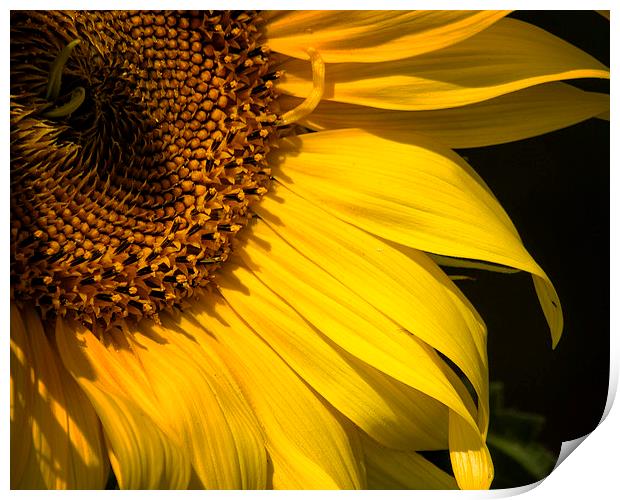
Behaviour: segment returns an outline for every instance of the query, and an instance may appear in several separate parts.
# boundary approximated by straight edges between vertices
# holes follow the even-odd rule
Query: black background
[[[549,331],[536,297],[530,276],[525,273],[511,275],[477,272],[475,281],[458,282],[487,323],[489,334],[488,349],[491,381],[502,381],[505,387],[505,406],[545,415],[546,421],[540,440],[557,455],[562,442],[576,438],[592,431],[600,420],[606,403],[609,374],[610,303],[609,299],[610,149],[609,124],[602,120],[593,119],[581,124],[535,138],[503,145],[459,151],[483,177],[513,220],[530,252],[553,281],[563,306],[565,322],[563,337],[556,349],[552,351]],[[568,41],[609,65],[609,21],[593,11],[514,12],[511,16],[532,23]],[[609,92],[608,81],[579,81],[570,82],[586,90]]]

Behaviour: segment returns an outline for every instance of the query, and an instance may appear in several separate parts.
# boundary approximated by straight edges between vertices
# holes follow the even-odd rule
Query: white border
[[[488,492],[427,492],[409,491],[388,493],[367,491],[355,492],[320,492],[321,496],[345,497],[350,495],[373,497],[450,499],[457,498],[500,498],[524,494],[523,498],[546,499],[556,497],[580,497],[607,498],[609,492],[618,490],[617,453],[616,449],[619,443],[620,411],[611,405],[617,392],[619,363],[617,334],[618,328],[618,268],[614,257],[618,252],[618,233],[613,224],[618,220],[618,174],[611,169],[611,333],[611,360],[610,391],[603,421],[579,446],[579,451],[570,455],[547,479],[529,486],[508,490],[495,490]],[[357,2],[330,1],[272,0],[259,2],[240,0],[225,2],[206,1],[202,2],[180,0],[174,3],[174,8],[258,8],[285,9],[322,8],[409,9],[413,8],[432,9],[508,9],[517,7],[523,10],[563,10],[610,9],[610,2],[589,2],[570,0],[555,2],[536,0],[522,0],[518,2],[492,1],[406,1],[386,0],[361,4]],[[6,285],[0,288],[1,312],[7,326],[9,319],[9,195],[9,132],[8,128],[9,96],[9,9],[81,9],[85,8],[130,9],[147,6],[151,8],[171,7],[172,3],[155,0],[148,2],[131,0],[87,3],[73,0],[62,1],[23,0],[6,2],[7,7],[2,13],[0,29],[5,35],[3,41],[3,78],[0,82],[4,99],[3,141],[1,145],[5,166],[1,171],[1,185],[5,191],[1,197],[3,226],[0,258],[4,266],[3,275]],[[3,453],[0,459],[2,490],[9,491],[9,469],[10,457],[9,434],[9,354],[7,349],[1,377],[5,398],[1,440]],[[183,491],[172,494],[181,496],[206,495],[221,498],[256,496],[313,497],[318,492],[226,492],[220,491],[202,492]],[[83,492],[34,492],[10,491],[10,495],[33,497],[53,495],[84,496]],[[612,48],[611,67],[616,67],[617,39],[613,28],[616,24],[612,18],[611,40]],[[616,148],[612,140],[611,165],[618,166]],[[615,86],[612,79],[612,116],[616,115]],[[148,496],[162,498],[169,493],[161,491],[149,491]],[[112,491],[88,492],[89,496],[109,496]],[[611,137],[619,137],[617,127],[611,122]],[[139,496],[144,492],[118,492],[119,495]],[[579,394],[575,394],[575,404],[579,405]],[[576,268],[576,273],[588,271]],[[8,327],[4,331],[8,338]]]

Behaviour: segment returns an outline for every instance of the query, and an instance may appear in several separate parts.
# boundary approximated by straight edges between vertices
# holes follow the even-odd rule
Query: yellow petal
[[[391,133],[396,132],[401,138],[405,132],[417,135],[426,135],[452,148],[473,148],[519,140],[540,135],[569,126],[590,118],[599,116],[609,110],[609,95],[583,91],[566,84],[556,82],[536,86],[463,107],[426,111],[402,111],[386,110],[331,101],[322,101],[312,114],[299,123],[315,130],[356,127],[389,139]],[[284,109],[295,106],[300,101],[296,98],[283,96],[281,103]]]
[[[458,489],[455,479],[415,452],[405,452],[384,447],[362,435],[361,439],[364,451],[369,489],[387,490],[392,489],[416,489],[433,490]]]
[[[271,260],[285,262],[295,270],[304,264],[302,254],[323,270],[405,329],[445,355],[455,363],[473,383],[481,404],[486,404],[487,383],[486,348],[484,326],[482,322],[468,320],[471,316],[468,305],[446,290],[457,289],[423,252],[413,252],[407,257],[388,243],[336,218],[281,186],[275,185],[272,193],[254,208],[270,229],[256,223],[251,234],[259,240],[269,241]],[[275,232],[299,252],[281,253],[282,243],[276,240]],[[259,251],[254,261],[263,273],[268,271],[268,265]],[[243,247],[252,257],[254,248],[251,242]],[[373,436],[377,440],[393,448],[400,447]],[[359,422],[347,415],[361,427]]]
[[[22,311],[12,304],[11,317],[11,376],[16,394],[13,398],[11,430],[13,435],[11,442],[11,487],[19,489],[100,489],[104,487],[107,479],[108,468],[99,421],[90,403],[66,371],[48,340],[36,311],[31,307],[25,307]]]
[[[157,400],[162,417],[179,438],[182,448],[189,451],[194,469],[204,488],[211,489],[265,489],[267,481],[267,457],[258,425],[249,406],[242,396],[231,375],[221,361],[199,349],[197,344],[187,336],[187,324],[180,315],[175,321],[166,315],[162,315],[163,326],[159,326],[149,322],[142,322],[130,336],[132,349],[147,378]]]
[[[301,377],[332,405],[374,438],[388,446],[405,449],[445,449],[448,445],[447,422],[447,408],[425,394],[397,381],[354,357],[337,346],[327,341],[286,303],[287,297],[280,298],[259,280],[257,276],[241,265],[234,271],[234,281],[225,272],[219,279],[221,292],[240,316],[252,319],[252,327]],[[251,295],[246,294],[234,282],[240,282],[251,291]],[[287,264],[295,269],[299,263],[288,259]],[[279,259],[279,254],[272,248],[272,258]],[[268,316],[262,313],[269,310]]]
[[[452,411],[450,414],[450,454],[453,470],[458,484],[461,489],[488,489],[493,479],[494,473],[493,466],[488,449],[484,443],[472,437],[463,424],[462,419],[452,417],[456,415]]]
[[[240,307],[241,297],[257,298],[256,290],[245,286],[245,275],[242,266],[234,266],[235,259],[241,259],[261,281],[276,293],[328,339],[364,362],[410,386],[440,401],[460,415],[469,439],[481,441],[485,432],[483,425],[487,419],[484,409],[478,415],[463,385],[436,353],[400,327],[381,314],[309,260],[290,255],[295,250],[274,234],[266,237],[264,233],[249,240],[241,239],[242,245],[236,252],[236,257],[229,262],[226,270],[232,273],[232,277],[223,283],[222,292],[234,308]],[[255,232],[247,231],[246,236]]]
[[[281,360],[231,308],[226,302],[214,296],[206,296],[193,310],[197,322],[209,332],[201,332],[195,327],[190,333],[206,351],[211,351],[222,357],[233,372],[245,396],[252,406],[263,430],[266,443],[273,465],[273,487],[283,489],[331,489],[336,488],[349,489],[363,488],[364,482],[359,466],[360,457],[356,457],[344,429],[322,400]],[[251,323],[254,318],[244,318]],[[261,314],[271,314],[268,310]]]
[[[383,372],[453,408],[472,423],[472,416],[454,387],[445,376],[442,370],[444,364],[432,350],[384,316],[310,261],[293,254],[297,252],[274,234],[264,241],[259,233],[256,239],[242,240],[244,245],[235,252],[260,280],[275,292],[327,338],[354,356]],[[240,286],[235,289],[223,286],[222,292],[234,308],[238,307],[238,303],[244,291]],[[225,285],[230,285],[235,281],[242,282],[246,274],[242,265],[230,270],[235,276]]]
[[[596,116],[596,118],[607,121],[610,121],[610,111],[608,110],[606,111],[605,111]]]
[[[497,201],[471,171],[470,167],[452,151],[421,138],[414,144],[411,136],[407,133],[407,144],[383,139],[359,130],[350,129],[309,134],[283,141],[279,165],[274,159],[274,174],[292,190],[345,221],[376,235],[406,246],[437,254],[492,262],[532,273],[542,307],[550,327],[554,346],[561,334],[562,318],[560,303],[549,279],[524,248],[516,230]]]
[[[509,11],[281,11],[264,13],[267,45],[274,51],[301,59],[307,59],[307,48],[312,47],[319,51],[325,62],[378,62],[406,58],[432,51],[457,43],[483,30],[506,15]]]
[[[144,375],[136,357],[128,349],[127,344],[106,346],[83,326],[59,319],[56,328],[56,338],[60,354],[65,365],[91,401],[103,425],[110,452],[110,460],[120,487],[124,489],[144,489],[185,488],[190,480],[191,466],[188,454],[174,437],[171,429],[161,427],[160,405],[152,393],[148,379]]]
[[[10,453],[11,461],[10,474],[11,488],[16,489],[20,488],[25,469],[27,465],[32,443],[29,437],[30,431],[30,416],[32,405],[31,373],[32,367],[30,356],[30,348],[28,338],[20,311],[15,306],[11,304],[10,333]]]
[[[609,78],[609,69],[584,52],[539,28],[517,20],[505,18],[478,34],[462,42],[431,53],[407,59],[375,64],[345,63],[327,65],[324,99],[385,109],[404,110],[430,110],[462,106],[479,102],[542,83],[575,78]],[[285,71],[285,76],[278,84],[278,88],[285,93],[300,97],[308,95],[312,87],[312,79],[308,62],[293,59],[282,62],[281,69]]]

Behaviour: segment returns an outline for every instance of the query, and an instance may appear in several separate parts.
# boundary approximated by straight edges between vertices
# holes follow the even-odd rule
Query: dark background
[[[593,119],[578,125],[532,139],[496,146],[459,151],[483,177],[513,220],[528,250],[553,281],[563,306],[565,322],[563,337],[556,349],[552,351],[549,331],[528,274],[497,274],[481,271],[475,274],[476,280],[458,282],[487,323],[489,334],[488,348],[491,380],[503,382],[505,406],[543,415],[546,420],[538,440],[557,456],[562,442],[580,437],[594,429],[600,420],[606,403],[609,374],[610,299],[609,284],[609,234],[610,142],[608,121]],[[609,65],[609,21],[593,11],[537,11],[515,13],[510,16],[532,23],[568,41]],[[570,82],[586,90],[609,92],[608,81],[579,81]],[[495,472],[501,477],[501,467]]]

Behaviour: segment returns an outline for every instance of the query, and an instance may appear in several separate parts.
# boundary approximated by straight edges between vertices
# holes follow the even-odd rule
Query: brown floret
[[[264,160],[276,135],[274,97],[268,50],[260,46],[259,17],[252,13],[156,12],[98,12],[16,12],[11,17],[11,274],[13,295],[35,301],[44,315],[69,314],[93,326],[105,327],[146,316],[156,318],[158,312],[179,302],[212,281],[214,271],[229,255],[234,234],[249,221],[248,206],[267,191],[270,171]],[[63,69],[60,95],[54,103],[45,98],[51,64],[64,47],[74,39],[79,39]],[[84,101],[70,114],[50,118],[49,110],[61,108],[78,86],[86,90]]]

